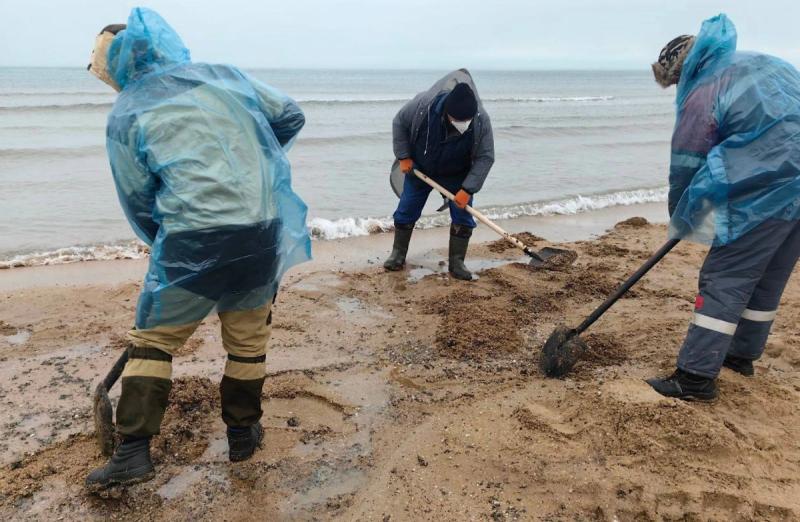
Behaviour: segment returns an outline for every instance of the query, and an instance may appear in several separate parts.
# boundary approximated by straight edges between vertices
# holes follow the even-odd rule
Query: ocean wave
[[[4,105],[0,105],[0,113],[70,111],[95,110],[111,110],[114,101],[107,102],[89,102],[54,104]],[[613,100],[615,96],[576,96],[574,97],[493,97],[481,99],[485,103],[517,103],[521,104],[532,103],[576,103],[599,102]],[[400,104],[407,102],[409,98],[308,98],[295,100],[302,105],[319,105],[323,106],[344,105],[367,105]]]
[[[140,259],[149,256],[149,248],[138,240],[131,240],[112,244],[80,246],[62,248],[55,250],[16,255],[8,259],[0,260],[0,269],[7,269],[11,268],[54,265],[86,261],[130,259]]]
[[[667,201],[668,188],[645,188],[633,190],[584,196],[578,195],[568,198],[543,202],[532,202],[501,206],[481,207],[481,212],[492,220],[537,216],[570,215],[599,210],[611,207],[636,205],[637,204]],[[310,218],[308,225],[313,238],[326,240],[368,235],[393,230],[393,218],[389,216],[383,217],[354,218],[350,217],[332,220],[321,218]],[[450,220],[448,211],[424,216],[418,221],[418,227],[424,229],[449,226]]]
[[[481,100],[485,102],[503,102],[526,103],[541,103],[564,102],[597,102],[614,100],[615,96],[578,96],[574,97],[513,97],[485,98]]]
[[[17,159],[34,158],[41,159],[46,157],[53,158],[66,158],[90,156],[106,155],[106,148],[102,145],[70,147],[22,148],[0,148],[0,158],[11,159]]]
[[[488,217],[494,220],[535,216],[572,215],[614,207],[666,201],[668,188],[645,188],[633,190],[585,196],[580,195],[552,201],[523,203],[503,206],[482,207],[481,211]],[[0,269],[63,264],[84,261],[128,259],[140,259],[149,256],[149,248],[137,239],[109,244],[67,247],[55,250],[16,255],[7,259],[0,259]],[[316,240],[329,240],[371,235],[393,230],[393,218],[388,217],[349,217],[331,220],[317,217],[309,220],[308,227],[312,238]],[[441,212],[436,214],[423,216],[418,222],[418,227],[425,229],[450,226],[449,212]]]
[[[298,144],[307,145],[347,144],[351,143],[355,143],[391,140],[392,131],[379,131],[377,132],[372,132],[356,134],[345,134],[337,136],[317,136],[305,137],[301,134],[298,138]]]
[[[614,100],[615,96],[576,96],[574,97],[496,97],[482,98],[483,103],[545,103],[568,102],[597,102]],[[395,98],[299,98],[295,100],[302,105],[345,105],[368,104],[401,104],[407,102],[410,98],[402,98],[399,97]]]
[[[0,113],[35,112],[54,112],[70,111],[93,110],[110,110],[114,106],[112,102],[93,103],[91,102],[82,102],[84,103],[66,104],[32,105],[0,106]]]
[[[105,91],[17,91],[19,92],[12,91],[0,92],[0,98],[35,97],[49,97],[53,96],[66,97],[85,97],[89,96],[108,97],[112,98],[117,95]]]

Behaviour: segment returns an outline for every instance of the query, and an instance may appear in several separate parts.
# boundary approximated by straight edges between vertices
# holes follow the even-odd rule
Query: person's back
[[[285,161],[282,146],[289,141],[288,136],[281,142],[260,112],[258,94],[236,69],[226,66],[199,64],[184,64],[157,76],[146,77],[121,93],[108,122],[109,147],[129,146],[129,140],[139,140],[141,158],[152,172],[160,178],[161,185],[155,195],[157,223],[165,234],[233,225],[248,225],[276,219],[277,211],[272,196],[272,181],[268,175],[269,163]],[[291,135],[303,125],[302,113],[297,111]]]
[[[753,362],[762,355],[787,282],[800,255],[800,74],[793,66],[777,58],[763,54],[736,51],[737,32],[732,22],[723,14],[705,21],[697,37],[683,34],[665,45],[653,67],[656,81],[665,87],[676,84],[677,119],[672,140],[669,204],[671,238],[702,242],[712,245],[701,270],[693,319],[678,356],[676,371],[668,377],[647,380],[661,394],[671,397],[710,400],[717,396],[716,378],[723,366],[749,377],[755,373]]]
[[[726,17],[707,22],[708,29],[699,36],[684,64],[677,90],[677,120],[673,138],[673,164],[671,178],[672,235],[722,246],[739,238],[765,219],[800,219],[800,209],[795,203],[800,190],[800,73],[791,65],[775,57],[759,53],[736,51],[736,31]]]
[[[310,258],[310,239],[305,224],[306,206],[292,190],[287,150],[306,120],[293,100],[230,66],[192,63],[182,41],[170,26],[152,10],[133,9],[127,25],[107,26],[98,37],[90,71],[121,92],[107,121],[107,150],[121,205],[137,235],[152,247],[150,262],[137,307],[135,327],[128,332],[127,362],[122,373],[122,390],[117,411],[117,429],[124,441],[107,465],[91,473],[86,482],[92,489],[149,479],[155,471],[149,457],[149,438],[157,434],[169,397],[172,356],[214,308],[220,314],[222,344],[229,354],[220,386],[222,417],[228,428],[229,455],[232,462],[250,458],[261,440],[261,391],[265,377],[266,346],[271,332],[272,303],[285,270]]]

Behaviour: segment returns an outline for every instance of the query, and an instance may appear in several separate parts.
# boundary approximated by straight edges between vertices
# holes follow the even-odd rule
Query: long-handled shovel
[[[108,393],[121,375],[128,360],[128,353],[127,348],[120,356],[102,382],[96,387],[93,399],[93,405],[95,432],[96,439],[99,447],[103,455],[108,456],[112,456],[116,443],[115,432],[113,420],[113,408]]]
[[[668,241],[627,280],[576,328],[572,330],[562,325],[556,328],[543,346],[540,361],[540,368],[547,377],[561,377],[568,373],[587,350],[587,346],[579,336],[595,322],[651,269],[658,263],[678,244],[679,240],[673,239]]]
[[[575,256],[573,252],[563,249],[547,247],[538,252],[534,251],[518,239],[514,237],[492,221],[481,212],[468,205],[465,210],[478,220],[496,232],[516,247],[520,249],[531,258],[529,265],[535,267],[541,267],[546,265],[547,260],[556,256],[563,258],[569,256]],[[418,170],[414,168],[413,172],[418,178],[436,190],[449,200],[454,201],[455,197],[452,193],[440,185]],[[395,161],[390,179],[392,179],[392,185],[399,198],[402,193],[402,189],[398,192],[395,180],[398,172],[403,175],[399,170],[399,163]]]

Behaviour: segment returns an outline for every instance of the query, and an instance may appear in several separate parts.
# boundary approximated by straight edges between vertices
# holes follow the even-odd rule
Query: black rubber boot
[[[723,366],[747,377],[753,376],[755,372],[752,360],[729,355],[724,359]]]
[[[395,223],[395,231],[393,247],[391,254],[384,263],[384,268],[390,271],[399,271],[404,267],[410,241],[415,224],[399,224]]]
[[[260,445],[263,438],[263,429],[260,423],[256,423],[247,428],[228,428],[227,433],[229,448],[229,458],[231,462],[237,462],[249,459]]]
[[[710,401],[716,398],[718,393],[715,379],[704,377],[686,372],[677,368],[672,375],[666,378],[653,378],[646,381],[653,389],[662,395],[667,397],[687,400]]]
[[[124,486],[147,481],[155,477],[155,470],[150,457],[150,437],[130,440],[124,440],[118,447],[108,463],[103,467],[92,471],[85,480],[86,488],[96,491],[115,486]]]
[[[459,225],[451,225],[451,232],[449,244],[449,272],[455,279],[470,281],[473,279],[472,274],[466,267],[464,263],[472,232],[471,228]]]

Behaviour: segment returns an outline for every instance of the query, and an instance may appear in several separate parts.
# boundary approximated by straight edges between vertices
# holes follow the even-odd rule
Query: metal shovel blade
[[[538,268],[556,268],[565,267],[573,264],[577,259],[577,254],[575,251],[550,247],[546,247],[532,255],[528,266]]]
[[[576,332],[575,330],[560,326],[554,330],[544,345],[541,352],[539,362],[541,371],[548,377],[561,377],[567,374],[574,366],[580,358],[586,351],[588,347]]]
[[[93,397],[93,406],[95,433],[98,446],[104,456],[110,457],[113,453],[116,445],[115,430],[113,420],[113,407],[106,388],[103,382],[98,384]]]

